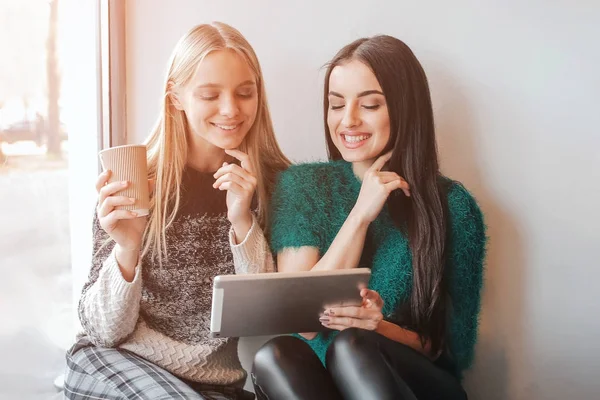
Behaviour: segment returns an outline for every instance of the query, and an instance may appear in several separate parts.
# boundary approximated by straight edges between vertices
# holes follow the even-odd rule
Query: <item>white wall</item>
[[[167,58],[178,37],[197,23],[221,20],[238,28],[255,47],[264,71],[272,113],[279,140],[285,152],[296,161],[325,157],[322,134],[321,95],[322,65],[342,46],[361,36],[387,32],[409,43],[423,64],[430,78],[444,172],[466,184],[481,202],[489,227],[490,241],[482,321],[476,365],[467,377],[468,390],[472,399],[591,399],[600,397],[600,320],[600,299],[594,292],[600,280],[600,263],[595,251],[600,243],[600,191],[594,186],[600,184],[600,100],[600,47],[594,38],[600,38],[600,4],[590,1],[400,1],[307,1],[301,2],[172,0],[169,8],[163,0],[129,0],[128,5],[128,129],[133,141],[142,141],[155,119]]]

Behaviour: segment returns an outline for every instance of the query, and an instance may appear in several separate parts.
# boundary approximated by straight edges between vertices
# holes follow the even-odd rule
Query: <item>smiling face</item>
[[[390,138],[390,120],[387,105],[382,89],[373,72],[368,66],[357,60],[353,60],[336,66],[332,70],[329,80],[327,122],[333,143],[346,161],[356,163],[372,163],[384,150]]]
[[[191,144],[196,148],[211,150],[237,148],[242,142],[251,128],[256,118],[258,107],[258,98],[256,77],[245,59],[233,50],[220,50],[209,53],[198,66],[192,78],[182,87],[174,89],[174,106],[178,109],[184,111],[188,123]]]

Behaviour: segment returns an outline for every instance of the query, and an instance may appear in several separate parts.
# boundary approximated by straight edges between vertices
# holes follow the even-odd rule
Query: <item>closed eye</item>
[[[217,92],[209,92],[205,91],[204,93],[198,93],[197,96],[202,100],[210,101],[218,99],[219,95],[219,93]]]

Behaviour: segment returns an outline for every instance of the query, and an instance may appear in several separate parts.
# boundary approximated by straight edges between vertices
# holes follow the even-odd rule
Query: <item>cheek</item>
[[[389,117],[386,110],[386,113],[382,115],[379,115],[374,124],[377,128],[376,128],[379,135],[381,141],[387,144],[389,140],[390,134],[390,124]]]
[[[243,113],[252,124],[255,120],[257,115],[258,107],[258,99],[255,98],[254,100],[250,101],[249,100],[242,103],[241,109],[243,110]]]
[[[328,112],[327,121],[328,126],[330,133],[330,134],[335,141],[337,127],[339,123],[340,118],[335,114],[330,112]]]
[[[381,128],[381,139],[386,145],[389,141],[390,137],[390,129],[389,124]]]
[[[208,123],[208,120],[215,115],[218,111],[218,107],[211,103],[204,102],[199,100],[194,102],[188,110],[186,110],[186,114],[190,123],[195,124]]]

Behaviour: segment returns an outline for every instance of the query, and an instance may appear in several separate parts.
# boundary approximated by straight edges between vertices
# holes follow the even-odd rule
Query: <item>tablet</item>
[[[342,305],[361,305],[360,289],[368,287],[371,269],[365,268],[343,270],[284,273],[269,273],[238,275],[221,275],[214,278],[211,320],[211,337],[233,337],[254,336],[323,331],[327,329],[320,324],[319,318],[327,308]]]

